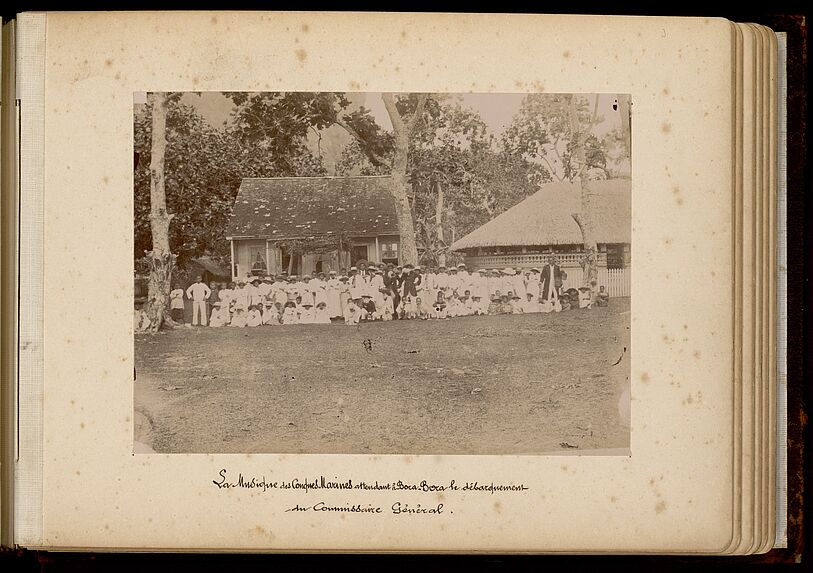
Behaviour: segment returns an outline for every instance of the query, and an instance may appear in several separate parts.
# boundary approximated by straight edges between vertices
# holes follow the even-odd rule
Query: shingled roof
[[[458,250],[482,247],[578,244],[582,243],[581,231],[571,215],[581,209],[581,191],[575,184],[565,182],[545,184],[540,190],[454,243],[451,249]],[[590,181],[589,186],[595,234],[598,243],[631,243],[631,182],[628,178],[599,181]]]
[[[279,239],[306,238],[328,235],[342,231],[356,237],[399,234],[395,202],[390,190],[391,176],[354,176],[350,177],[315,177],[249,178],[243,179],[235,201],[226,233],[227,238],[256,238]]]

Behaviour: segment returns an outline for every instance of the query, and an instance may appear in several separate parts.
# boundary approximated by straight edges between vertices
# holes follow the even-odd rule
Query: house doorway
[[[351,266],[355,266],[359,261],[368,261],[368,247],[365,245],[354,245],[351,250]]]
[[[290,254],[283,251],[282,256],[282,271],[294,275],[298,275],[300,272],[300,256],[294,256],[292,263],[292,258]],[[290,272],[289,269],[289,264],[290,266]]]

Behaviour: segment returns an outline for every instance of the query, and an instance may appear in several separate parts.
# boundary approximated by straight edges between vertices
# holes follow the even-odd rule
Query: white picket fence
[[[612,269],[600,268],[598,271],[598,286],[604,285],[610,297],[626,297],[630,296],[630,278],[631,268],[617,269]],[[567,278],[564,283],[563,289],[574,288],[578,288],[584,286],[583,277],[583,270],[579,267],[564,267],[563,269],[567,274]]]

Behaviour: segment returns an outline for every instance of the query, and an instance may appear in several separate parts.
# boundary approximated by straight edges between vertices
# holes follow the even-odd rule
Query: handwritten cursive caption
[[[414,482],[400,480],[383,482],[356,481],[352,479],[327,478],[321,475],[312,479],[306,478],[296,478],[280,480],[270,480],[263,476],[246,476],[239,472],[236,477],[231,477],[225,468],[219,471],[217,479],[211,481],[218,490],[242,489],[267,491],[274,490],[294,490],[304,493],[326,490],[337,491],[364,491],[403,492],[440,494],[444,492],[459,492],[463,494],[492,494],[506,492],[525,492],[530,489],[523,483],[503,483],[472,481],[459,481],[454,479],[444,483],[435,483],[425,480]],[[374,515],[386,513],[397,515],[419,515],[438,516],[446,513],[453,514],[443,503],[424,505],[420,503],[412,504],[397,501],[388,506],[386,510],[381,506],[371,503],[329,503],[320,501],[309,504],[295,504],[284,512],[325,512],[369,514]]]

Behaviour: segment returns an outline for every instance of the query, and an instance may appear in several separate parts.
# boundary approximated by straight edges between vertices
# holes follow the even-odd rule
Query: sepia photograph
[[[137,92],[133,94],[134,453],[208,453],[471,455],[630,455],[630,322],[632,255],[631,102],[628,94],[287,92]]]

